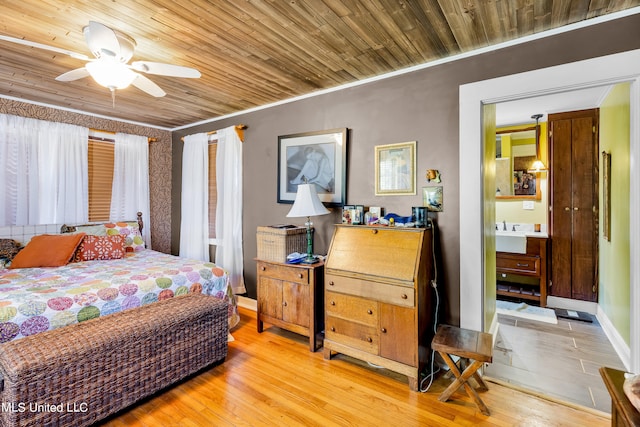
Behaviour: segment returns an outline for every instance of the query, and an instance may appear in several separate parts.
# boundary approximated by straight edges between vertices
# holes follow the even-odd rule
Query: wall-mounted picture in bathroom
[[[535,172],[529,172],[528,167],[532,164],[535,159],[535,156],[523,156],[521,157],[514,157],[513,183],[514,189],[514,195],[536,195],[536,176]]]
[[[430,186],[428,187],[423,187],[423,205],[426,206],[428,211],[435,212],[443,212],[443,187],[439,186]]]

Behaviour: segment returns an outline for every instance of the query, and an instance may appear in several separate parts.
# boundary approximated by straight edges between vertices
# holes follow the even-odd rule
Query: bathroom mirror
[[[515,130],[496,130],[496,199],[528,199],[541,200],[540,181],[540,173],[529,171],[531,166],[537,157],[536,136],[536,126]]]

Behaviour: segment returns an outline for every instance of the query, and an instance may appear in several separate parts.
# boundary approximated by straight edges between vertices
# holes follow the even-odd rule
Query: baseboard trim
[[[577,300],[553,296],[547,296],[547,308],[560,308],[570,310],[580,311],[588,313],[596,316],[598,309],[598,304],[594,302],[584,301]]]
[[[249,310],[253,311],[257,311],[257,300],[242,296],[238,296],[237,299],[237,303],[239,307]]]
[[[596,316],[605,334],[627,370],[631,372],[631,352],[630,348],[616,329],[606,314],[598,304]]]

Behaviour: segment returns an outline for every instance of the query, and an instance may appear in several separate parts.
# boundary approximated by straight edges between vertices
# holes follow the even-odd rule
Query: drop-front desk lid
[[[426,229],[420,228],[361,226],[342,225],[338,224],[334,233],[325,265],[326,272],[336,273],[345,272],[383,279],[391,279],[395,281],[413,282],[417,276],[423,245],[424,234]]]

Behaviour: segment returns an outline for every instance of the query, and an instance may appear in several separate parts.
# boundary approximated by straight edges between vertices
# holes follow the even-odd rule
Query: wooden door
[[[380,356],[412,366],[418,366],[418,361],[415,320],[416,310],[412,307],[403,307],[390,304],[380,303],[380,321],[379,325],[380,343]]]
[[[308,328],[310,319],[309,312],[310,301],[309,294],[309,285],[284,281],[282,284],[282,319],[283,321]]]
[[[267,277],[259,277],[258,290],[258,313],[280,320],[282,319],[282,301],[283,295],[282,286],[282,282],[283,281]]]
[[[551,278],[550,295],[588,301],[597,301],[597,285],[598,185],[598,146],[597,141],[598,109],[548,115],[551,146],[550,188]]]

